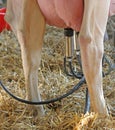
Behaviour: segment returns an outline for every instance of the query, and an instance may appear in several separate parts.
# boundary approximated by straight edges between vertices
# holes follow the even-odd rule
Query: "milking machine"
[[[64,65],[64,70],[67,75],[70,76],[77,77],[75,78],[81,79],[83,76],[81,62],[80,53],[79,46],[77,40],[76,36],[77,38],[76,32],[69,28],[65,28],[67,29],[64,29],[64,33],[66,41],[65,50]],[[74,62],[76,62],[77,60],[80,68],[78,72],[76,68],[75,66],[77,65],[75,63],[74,66],[73,65]]]
[[[20,101],[20,102],[32,105],[41,105],[53,103],[57,101],[61,101],[64,97],[65,98],[73,93],[78,90],[79,90],[80,87],[85,83],[86,83],[85,78],[83,74],[82,68],[82,64],[81,59],[79,45],[77,39],[78,33],[76,34],[77,33],[70,28],[65,28],[64,31],[65,38],[66,40],[65,49],[64,66],[64,71],[67,75],[68,76],[69,76],[79,79],[79,81],[77,85],[76,85],[66,93],[61,96],[57,97],[56,98],[43,101],[35,102],[30,101],[22,99],[16,96],[10,92],[7,88],[7,86],[6,88],[0,80],[0,83],[1,87],[12,97],[18,101]],[[105,72],[103,72],[103,76],[104,76],[110,73],[113,69],[113,67],[111,63],[105,55],[103,57],[103,65],[105,62],[108,66],[108,70],[105,74]],[[85,106],[84,113],[89,112],[90,108],[90,99],[88,91],[88,88],[86,88],[86,93]]]

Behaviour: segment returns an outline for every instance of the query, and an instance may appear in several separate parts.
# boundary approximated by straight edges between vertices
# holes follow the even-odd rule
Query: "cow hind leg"
[[[106,107],[106,105],[103,93],[102,80],[102,66],[103,48],[103,39],[107,21],[109,6],[110,1],[108,0],[107,1],[105,0],[100,1],[100,0],[95,1],[95,2],[91,0],[84,0],[84,6],[85,4],[83,20],[79,36],[79,39],[81,54],[82,61],[83,71],[86,78],[86,82],[87,82],[91,100],[91,102],[93,109],[96,113],[98,113],[106,115],[108,114]]]
[[[41,101],[40,93],[38,87],[38,68],[40,63],[41,55],[42,40],[41,38],[43,37],[40,37],[39,36],[42,35],[36,32],[38,34],[39,40],[39,44],[37,44],[38,42],[33,40],[32,41],[30,44],[32,43],[32,47],[27,45],[27,47],[25,42],[22,46],[21,44],[21,52],[22,56],[23,66],[24,71],[25,79],[27,94],[27,99],[31,101],[36,102]],[[41,114],[44,114],[43,106],[31,106],[29,107],[33,109],[32,110],[35,114],[35,116],[38,112],[41,116]],[[21,37],[20,34],[19,37]],[[27,39],[30,40],[30,38]],[[40,43],[41,45],[39,45]]]
[[[25,76],[25,80],[27,89],[27,95],[29,100],[36,102],[41,100],[40,95],[40,93],[38,89],[38,68],[40,63],[41,55],[41,51],[43,39],[43,37],[45,29],[45,23],[44,19],[42,15],[38,9],[37,7],[32,9],[32,5],[29,6],[27,6],[27,10],[25,10],[24,21],[25,24],[23,25],[25,26],[21,32],[19,31],[17,34],[17,36],[19,40],[21,47],[21,51],[23,63],[24,72]],[[36,106],[31,108],[36,116],[36,111],[39,115],[43,115],[44,113],[44,111],[43,106]],[[31,6],[32,14],[31,11],[29,9],[30,7]],[[29,19],[28,17],[29,15]]]
[[[32,101],[36,102],[41,100],[40,95],[40,93],[38,89],[38,68],[40,63],[41,55],[41,51],[43,39],[43,37],[45,29],[45,22],[44,18],[41,13],[38,5],[36,0],[30,1],[32,0],[26,0],[22,1],[16,0],[9,0],[6,16],[6,19],[11,26],[17,37],[21,47],[21,52],[23,65],[25,80],[27,92],[27,98]],[[31,111],[33,111],[36,116],[37,112],[39,115],[43,115],[44,113],[44,111],[43,106],[30,106],[31,109],[32,107]],[[15,5],[17,4],[18,6]],[[31,7],[31,11],[30,9]]]

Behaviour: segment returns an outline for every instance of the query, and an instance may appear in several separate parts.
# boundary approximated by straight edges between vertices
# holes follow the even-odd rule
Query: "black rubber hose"
[[[57,102],[55,101],[59,101],[64,98],[65,98],[73,93],[81,87],[81,84],[82,86],[85,82],[85,78],[83,76],[77,85],[76,85],[70,90],[65,94],[56,98],[47,100],[45,101],[34,102],[22,99],[18,97],[17,97],[10,92],[2,83],[0,80],[0,83],[1,87],[13,98],[18,101],[26,104],[35,105],[42,105]]]
[[[86,93],[85,106],[84,114],[85,114],[90,111],[90,98],[88,90],[88,88],[86,88]]]

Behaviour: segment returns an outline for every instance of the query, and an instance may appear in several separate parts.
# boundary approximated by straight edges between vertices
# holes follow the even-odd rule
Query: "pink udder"
[[[51,25],[63,28],[68,27],[70,27],[77,31],[81,30],[80,29],[83,15],[83,0],[38,0],[38,3],[43,14],[45,18],[47,23],[50,25]]]

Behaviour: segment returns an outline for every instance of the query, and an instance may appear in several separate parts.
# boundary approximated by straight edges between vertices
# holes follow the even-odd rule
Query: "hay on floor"
[[[0,88],[0,130],[58,130],[114,130],[115,128],[115,88],[114,89],[115,84],[115,73],[111,72],[109,75],[104,78],[104,92],[107,103],[107,105],[110,110],[111,116],[107,117],[101,117],[95,113],[92,113],[84,115],[82,114],[83,112],[85,101],[85,90],[86,84],[84,84],[82,88],[67,98],[63,100],[52,105],[43,105],[46,111],[46,115],[43,117],[33,117],[32,111],[28,109],[28,105],[23,104],[16,101],[10,97]],[[79,80],[66,76],[63,70],[64,45],[65,42],[63,36],[63,30],[52,27],[47,27],[44,41],[44,45],[42,51],[42,59],[38,74],[39,78],[39,87],[43,99],[49,99],[61,95],[66,92],[73,87],[73,85],[77,84]],[[22,98],[26,98],[26,92],[25,88],[23,71],[22,67],[22,63],[19,44],[13,33],[9,31],[3,31],[0,35],[0,78],[3,82],[9,89],[14,94]],[[113,53],[113,44],[110,40],[109,42],[105,44],[105,51],[111,58],[112,63],[113,61],[112,57]]]

